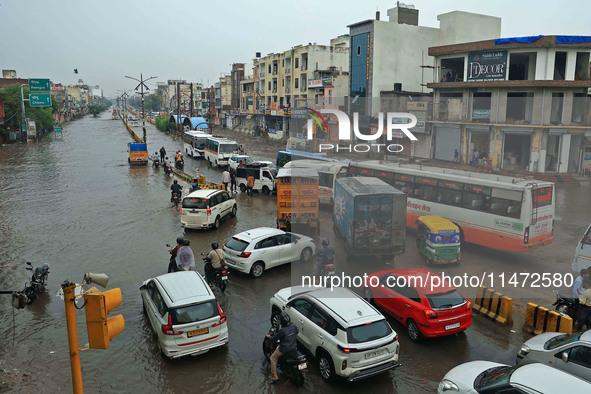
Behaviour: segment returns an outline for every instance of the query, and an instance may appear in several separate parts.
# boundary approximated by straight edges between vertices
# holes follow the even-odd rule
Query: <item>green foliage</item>
[[[0,126],[0,131],[5,134],[9,127],[13,130],[19,130],[19,125],[22,121],[21,106],[21,97],[20,84],[12,85],[0,90],[0,100],[3,100],[5,109],[5,123]],[[36,121],[37,129],[48,128],[52,127],[55,123],[52,113],[58,111],[59,107],[58,103],[52,99],[52,107],[37,107],[31,108],[27,102],[25,102],[25,118],[29,118]],[[29,91],[28,87],[25,87],[23,93],[24,97],[28,99]]]
[[[156,94],[147,95],[144,101],[144,105],[145,111],[155,112],[160,110],[161,104],[160,99]]]
[[[159,130],[165,132],[167,132],[169,129],[169,117],[164,118],[158,117],[157,117],[155,121],[156,121],[156,125]]]
[[[103,105],[94,105],[89,107],[89,113],[96,117],[99,114],[103,112],[108,109],[108,107]]]

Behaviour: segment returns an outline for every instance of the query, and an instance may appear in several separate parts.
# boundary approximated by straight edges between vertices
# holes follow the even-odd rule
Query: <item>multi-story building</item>
[[[475,151],[479,152],[479,159],[486,158],[493,167],[522,170],[538,173],[580,173],[591,170],[591,80],[590,65],[591,41],[587,38],[564,36],[538,36],[470,42],[429,48],[429,55],[434,57],[435,82],[427,84],[434,90],[432,158],[451,161],[456,148],[463,163],[473,162]]]

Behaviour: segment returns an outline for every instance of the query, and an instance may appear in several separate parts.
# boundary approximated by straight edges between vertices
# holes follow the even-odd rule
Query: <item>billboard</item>
[[[506,80],[507,62],[507,51],[492,51],[490,52],[469,53],[468,58],[468,81],[481,81],[502,80]]]

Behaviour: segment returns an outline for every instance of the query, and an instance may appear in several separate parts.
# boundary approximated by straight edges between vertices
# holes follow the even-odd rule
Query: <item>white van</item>
[[[254,164],[247,165],[237,168],[237,174],[236,178],[237,184],[242,193],[246,191],[247,180],[250,175],[254,176],[255,181],[253,189],[267,195],[276,189],[276,179],[277,169],[268,167],[264,164]]]
[[[572,264],[572,270],[579,273],[581,269],[586,269],[591,267],[591,226],[589,226],[585,232],[583,236],[577,245],[575,252],[574,257]]]
[[[285,164],[283,168],[310,168],[318,171],[319,179],[319,204],[334,205],[334,185],[338,175],[342,168],[347,167],[349,163],[331,162],[309,159],[303,159],[299,160],[293,160]]]

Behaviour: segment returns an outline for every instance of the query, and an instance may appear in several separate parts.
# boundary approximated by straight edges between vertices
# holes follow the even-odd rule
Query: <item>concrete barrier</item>
[[[558,332],[572,334],[573,323],[573,319],[567,315],[563,315],[555,311],[552,311],[544,307],[530,302],[527,304],[523,329],[525,331],[537,335],[543,332]]]
[[[479,313],[490,318],[496,322],[503,325],[510,324],[513,322],[512,317],[513,299],[484,286],[480,286],[477,290],[476,298],[472,308]]]

